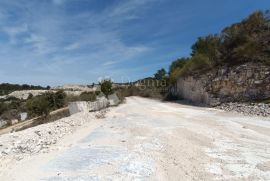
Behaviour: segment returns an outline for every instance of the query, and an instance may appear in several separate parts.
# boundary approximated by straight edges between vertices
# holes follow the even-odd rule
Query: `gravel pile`
[[[41,125],[21,131],[2,135],[0,137],[0,159],[9,156],[15,156],[18,160],[22,159],[24,155],[29,155],[36,154],[40,152],[44,153],[49,152],[50,145],[56,144],[58,140],[67,134],[71,133],[78,127],[86,123],[86,122],[90,122],[95,119],[102,117],[103,118],[107,110],[103,110],[99,112],[85,113],[79,113],[50,123]]]
[[[255,116],[253,115],[259,116],[263,116],[265,117],[270,116],[270,104],[258,103],[224,103],[220,105],[215,108],[221,109],[227,111],[232,111],[244,114],[244,115]]]

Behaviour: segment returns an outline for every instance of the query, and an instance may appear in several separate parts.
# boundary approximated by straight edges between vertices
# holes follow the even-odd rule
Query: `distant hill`
[[[48,86],[46,87],[38,86],[23,84],[24,85],[15,84],[3,83],[1,84],[0,85],[0,95],[6,95],[12,92],[20,90],[43,90],[50,89],[50,87]]]

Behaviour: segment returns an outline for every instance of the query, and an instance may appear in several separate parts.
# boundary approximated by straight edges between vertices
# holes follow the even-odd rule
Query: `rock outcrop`
[[[109,100],[104,97],[105,98],[100,98],[97,100],[93,102],[81,101],[73,102],[69,103],[68,108],[69,106],[69,111],[71,115],[81,112],[89,112],[98,111],[102,109],[107,108],[109,105]]]
[[[181,77],[177,81],[176,86],[172,93],[178,97],[186,99],[196,103],[206,104],[211,106],[215,106],[221,103],[230,102],[244,102],[258,100],[262,100],[270,98],[270,66],[258,63],[248,63],[240,65],[231,67],[221,67],[203,74]]]

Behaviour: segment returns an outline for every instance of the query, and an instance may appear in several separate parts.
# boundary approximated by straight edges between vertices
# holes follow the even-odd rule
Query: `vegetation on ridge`
[[[46,90],[50,89],[50,86],[45,87],[39,86],[29,85],[25,84],[21,85],[15,84],[4,83],[0,84],[0,96],[2,95],[6,95],[14,91],[25,90]]]
[[[169,72],[170,80],[172,83],[180,76],[191,75],[189,74],[200,73],[213,69],[217,66],[226,65],[230,66],[243,63],[250,62],[262,63],[266,64],[270,64],[270,12],[268,11],[265,12],[257,11],[239,23],[236,23],[230,26],[225,28],[220,34],[216,35],[209,35],[205,37],[200,37],[192,46],[192,52],[190,57],[186,58],[182,58],[178,59],[171,64]]]

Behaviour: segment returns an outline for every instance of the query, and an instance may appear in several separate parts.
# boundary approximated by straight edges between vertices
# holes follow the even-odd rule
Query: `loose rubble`
[[[58,140],[67,134],[74,132],[76,128],[86,123],[98,118],[105,118],[105,114],[107,111],[107,109],[100,111],[87,113],[83,112],[75,114],[69,117],[63,118],[54,122],[49,123],[41,125],[21,131],[8,134],[0,135],[0,162],[7,156],[14,156],[18,160],[22,159],[24,156],[36,154],[40,152],[45,153],[50,151],[50,146],[56,144]]]
[[[224,103],[220,105],[216,107],[216,108],[227,111],[232,111],[240,113],[245,115],[252,116],[262,116],[266,117],[270,116],[270,104],[258,103]]]

